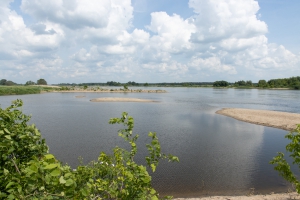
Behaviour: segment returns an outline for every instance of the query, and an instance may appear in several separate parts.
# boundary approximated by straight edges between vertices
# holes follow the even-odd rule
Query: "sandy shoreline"
[[[300,196],[295,192],[291,192],[293,193],[286,193],[274,194],[262,195],[238,196],[216,196],[197,198],[176,198],[173,200],[287,200],[296,199],[300,199]]]
[[[218,114],[224,115],[242,121],[265,126],[273,127],[285,130],[292,130],[296,128],[296,124],[300,124],[300,114],[296,113],[291,113],[275,111],[263,110],[244,109],[240,108],[225,108],[215,112]]]
[[[89,101],[94,102],[159,102],[157,101],[146,99],[130,98],[120,98],[108,97],[104,97],[102,98],[98,98],[92,99]]]

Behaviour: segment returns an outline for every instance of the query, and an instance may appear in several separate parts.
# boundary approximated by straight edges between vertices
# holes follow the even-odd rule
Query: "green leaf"
[[[154,173],[156,169],[156,166],[153,164],[151,164],[151,168]]]
[[[72,179],[68,179],[67,181],[66,179],[66,184],[64,185],[68,186],[72,185],[74,182]]]
[[[9,135],[5,135],[4,137],[10,140],[11,140],[11,136]]]
[[[9,187],[15,184],[14,182],[9,182],[6,186],[6,188],[10,188]]]
[[[54,155],[50,154],[46,154],[45,157],[46,161],[47,160],[55,158]]]
[[[0,135],[3,135],[4,133],[4,131],[2,130],[0,130]]]
[[[58,167],[58,164],[50,164],[45,167],[43,168],[46,169],[52,169]]]
[[[5,132],[10,134],[10,130],[9,132],[7,128],[4,128],[4,130]]]
[[[66,182],[66,181],[62,175],[59,180],[59,181],[61,184],[65,184]]]
[[[151,200],[158,200],[158,197],[157,196],[153,196],[152,195]]]
[[[52,176],[59,176],[61,173],[59,169],[55,169],[49,174]]]
[[[156,192],[154,189],[151,189],[150,194],[154,195]]]
[[[72,174],[73,173],[67,173],[63,176],[66,178],[70,177]]]

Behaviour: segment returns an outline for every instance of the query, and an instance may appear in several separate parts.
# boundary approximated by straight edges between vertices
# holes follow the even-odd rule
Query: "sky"
[[[115,81],[123,83],[134,81],[139,83],[174,82],[212,82],[218,80],[225,80],[231,82],[242,80],[249,80],[256,82],[261,79],[268,80],[278,78],[286,78],[294,76],[300,76],[300,28],[299,24],[300,14],[300,0],[100,0],[50,0],[0,0],[0,79],[6,79],[22,84],[29,80],[35,81],[43,77],[49,84],[66,83],[78,83]]]

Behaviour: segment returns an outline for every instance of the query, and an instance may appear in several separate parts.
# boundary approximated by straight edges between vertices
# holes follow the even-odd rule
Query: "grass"
[[[55,89],[45,86],[0,86],[0,96],[7,95],[14,95],[31,94],[38,94],[42,92],[43,91],[47,92],[52,91]]]

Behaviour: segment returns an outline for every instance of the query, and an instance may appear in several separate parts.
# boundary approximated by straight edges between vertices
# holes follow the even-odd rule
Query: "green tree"
[[[229,85],[230,84],[226,81],[223,80],[219,81],[215,81],[213,84],[214,87],[228,87]]]
[[[12,101],[12,105],[5,109],[0,109],[0,199],[142,199],[158,199],[158,194],[151,185],[151,177],[147,171],[147,167],[136,163],[134,159],[137,152],[137,147],[136,142],[139,135],[133,135],[134,119],[124,112],[120,118],[111,118],[109,124],[122,124],[124,129],[119,130],[118,134],[129,144],[130,148],[128,150],[117,147],[113,149],[113,155],[108,155],[103,152],[101,152],[97,160],[85,165],[81,164],[74,170],[66,164],[64,165],[51,154],[48,153],[48,148],[38,129],[33,125],[28,125],[30,117],[22,113],[20,108],[24,103],[20,100]],[[162,154],[160,146],[156,133],[148,132],[152,142],[146,145],[150,155],[145,157],[147,165],[154,173],[160,160],[166,158],[170,161],[178,161],[177,157],[170,155]]]
[[[9,80],[5,82],[5,85],[10,86],[17,84],[12,81]]]
[[[263,88],[268,86],[267,82],[264,80],[259,80],[258,85],[258,87]]]
[[[31,81],[27,81],[25,84],[26,86],[29,85],[35,85],[35,82]]]
[[[128,85],[126,84],[122,87],[124,87],[124,90],[128,90]]]
[[[150,85],[146,82],[144,85],[146,87]]]
[[[41,79],[37,80],[37,85],[47,85],[47,83],[45,79]]]
[[[246,82],[243,80],[240,81],[236,82],[233,84],[236,86],[246,86]]]
[[[251,86],[252,88],[253,84],[251,80],[247,80],[249,81],[246,81],[246,86]]]
[[[5,85],[7,81],[6,79],[1,79],[0,81],[0,85]]]
[[[280,175],[285,179],[291,183],[295,185],[296,189],[297,192],[300,193],[300,183],[296,176],[291,170],[290,166],[287,162],[284,157],[284,154],[280,151],[277,156],[273,158],[274,159],[269,162],[274,165],[275,165],[274,169],[279,172]],[[285,138],[287,138],[292,141],[286,146],[286,150],[291,153],[290,156],[293,160],[293,164],[296,164],[299,168],[300,166],[300,124],[299,124],[296,129],[293,130],[286,135]]]

